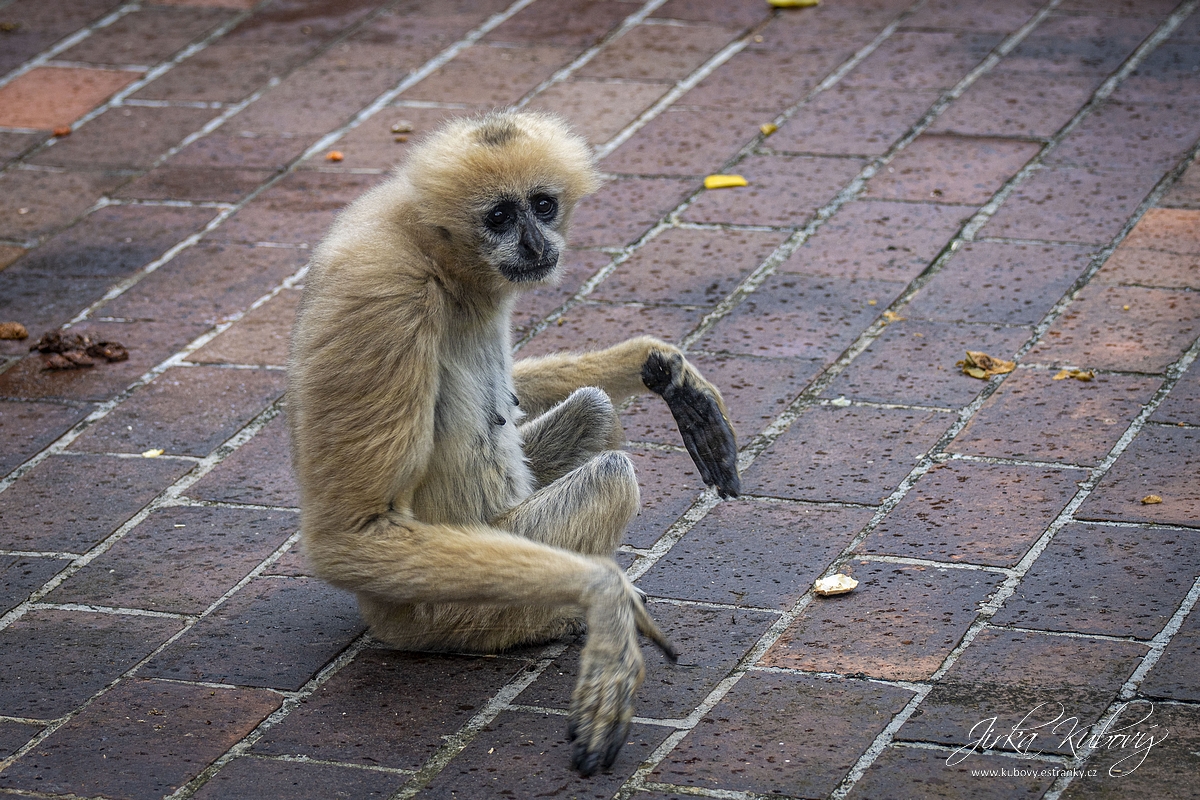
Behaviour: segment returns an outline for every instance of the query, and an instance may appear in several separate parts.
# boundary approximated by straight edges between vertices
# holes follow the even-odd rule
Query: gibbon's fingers
[[[740,495],[740,479],[737,468],[737,449],[735,436],[715,396],[689,381],[680,355],[665,356],[658,352],[651,352],[642,367],[642,379],[647,388],[663,397],[675,419],[685,445],[698,469],[705,484],[715,486],[723,499]]]

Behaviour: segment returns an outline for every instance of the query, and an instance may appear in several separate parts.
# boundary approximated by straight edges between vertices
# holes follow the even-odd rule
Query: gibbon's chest
[[[439,367],[439,388],[434,417],[434,448],[429,471],[415,498],[414,511],[418,517],[430,522],[487,522],[529,495],[532,481],[524,459],[517,425],[523,414],[515,404],[507,330],[474,334],[456,331],[442,349]]]

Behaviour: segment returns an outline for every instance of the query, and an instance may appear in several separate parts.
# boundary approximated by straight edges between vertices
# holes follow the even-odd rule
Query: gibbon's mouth
[[[515,283],[528,282],[534,282],[543,280],[551,274],[558,265],[558,253],[547,253],[540,259],[534,262],[528,262],[508,263],[501,265],[499,269],[502,275],[510,281]]]

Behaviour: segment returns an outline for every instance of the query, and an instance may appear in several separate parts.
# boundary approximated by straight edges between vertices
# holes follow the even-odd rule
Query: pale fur
[[[356,593],[373,634],[400,647],[492,651],[560,636],[586,623],[589,634],[572,706],[571,727],[578,735],[576,765],[586,773],[611,760],[633,713],[632,695],[644,675],[637,631],[666,645],[612,555],[640,500],[631,461],[615,449],[623,439],[612,402],[646,390],[639,373],[650,352],[679,356],[674,346],[643,336],[601,352],[512,361],[509,329],[514,293],[530,284],[506,280],[481,248],[480,219],[497,196],[543,189],[559,198],[560,216],[544,235],[561,250],[574,202],[598,185],[588,148],[554,117],[507,112],[452,122],[418,147],[387,181],[346,208],[314,254],[292,339],[288,402],[295,470],[301,493],[303,546],[318,576]],[[680,358],[690,380],[720,396]]]

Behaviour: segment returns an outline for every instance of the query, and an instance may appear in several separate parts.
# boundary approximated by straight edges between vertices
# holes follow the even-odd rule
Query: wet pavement
[[[31,338],[0,341],[0,797],[215,798],[449,797],[1200,798],[1200,344],[1200,11],[1172,0],[826,0],[817,8],[776,10],[760,0],[474,0],[262,0],[8,0],[0,8],[0,322],[23,323]],[[578,209],[561,285],[525,296],[514,319],[517,355],[602,346],[641,332],[677,341],[724,391],[740,441],[745,496],[723,503],[703,487],[660,400],[641,397],[622,412],[644,500],[618,556],[683,654],[673,667],[652,650],[631,736],[612,770],[584,780],[569,772],[564,716],[579,657],[575,640],[488,657],[393,652],[365,634],[352,597],[313,578],[297,548],[297,493],[288,467],[284,362],[307,255],[339,209],[382,177],[438,120],[511,104],[564,114],[594,146],[607,183]],[[56,371],[29,344],[59,327],[126,346],[128,359]],[[956,366],[970,349],[1017,364],[1013,371],[975,379]],[[850,595],[815,597],[812,581],[838,571],[861,581]],[[743,174],[748,187],[705,191],[704,176]]]

